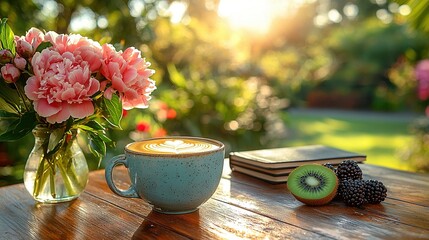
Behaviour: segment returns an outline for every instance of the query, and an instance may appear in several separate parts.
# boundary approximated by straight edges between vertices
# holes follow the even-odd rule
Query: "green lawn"
[[[412,115],[389,113],[353,112],[348,111],[318,110],[291,110],[288,114],[288,125],[291,132],[289,139],[285,141],[284,145],[291,146],[314,144],[322,144],[340,148],[351,151],[362,153],[367,155],[367,163],[403,170],[410,170],[408,163],[401,159],[401,152],[405,150],[412,142],[412,135],[409,130],[410,122],[418,116]]]

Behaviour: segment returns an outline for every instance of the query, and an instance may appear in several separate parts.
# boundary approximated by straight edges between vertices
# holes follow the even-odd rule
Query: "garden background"
[[[420,84],[415,75],[415,67],[420,61],[429,57],[429,3],[425,0],[363,0],[185,0],[181,1],[161,0],[22,0],[18,1],[4,0],[0,3],[0,18],[7,18],[16,35],[23,35],[31,27],[63,33],[78,33],[103,43],[109,42],[120,48],[134,46],[140,50],[156,71],[153,77],[158,88],[154,93],[148,109],[124,112],[122,123],[123,130],[108,132],[117,144],[109,147],[106,159],[122,152],[125,144],[135,140],[168,135],[186,135],[210,137],[225,142],[228,151],[316,144],[323,144],[367,154],[369,163],[410,171],[429,172],[428,119],[425,115],[427,100],[418,98],[417,90]],[[0,186],[21,182],[26,158],[33,145],[33,136],[28,136],[16,142],[0,143]],[[98,168],[93,156],[86,151],[91,170]],[[85,147],[85,138],[81,137],[81,145]]]

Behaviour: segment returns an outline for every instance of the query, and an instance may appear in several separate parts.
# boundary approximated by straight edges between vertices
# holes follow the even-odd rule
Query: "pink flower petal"
[[[71,104],[67,107],[69,107],[70,115],[75,118],[83,118],[92,115],[94,112],[94,107],[92,103],[92,102],[87,101],[79,104],[78,103],[74,104]]]
[[[113,88],[109,87],[109,88],[105,90],[104,94],[104,98],[105,96],[107,99],[111,100],[112,96],[115,91]]]
[[[94,78],[91,77],[90,66],[88,62],[82,60],[82,56],[75,56],[72,52],[64,50],[74,49],[82,44],[86,44],[91,43],[81,39],[77,35],[70,38],[66,35],[58,35],[53,40],[55,43],[54,50],[50,48],[44,50],[40,53],[36,53],[33,57],[31,64],[35,75],[29,78],[25,87],[25,93],[33,102],[35,111],[42,117],[46,117],[48,122],[53,123],[61,123],[71,117],[82,118],[94,113],[94,109],[91,97],[99,90],[100,82]],[[57,48],[61,48],[64,52],[60,54]],[[50,38],[56,35],[49,34]],[[68,44],[75,44],[74,46],[66,45]]]
[[[112,78],[112,87],[120,92],[122,92],[126,91],[127,87],[126,86],[122,80],[121,76],[115,75]]]
[[[58,113],[62,109],[61,104],[59,104],[56,102],[49,104],[47,100],[47,99],[42,98],[37,101],[35,101],[33,105],[34,105],[35,110],[40,116],[44,117],[48,117]]]
[[[76,94],[75,95],[75,90],[73,88],[69,88],[65,90],[66,91],[61,92],[61,98],[62,100],[66,100],[75,98]]]
[[[90,79],[90,80],[88,92],[88,95],[92,95],[91,96],[100,90],[100,83],[97,79],[93,78]]]
[[[58,112],[58,113],[46,118],[48,122],[53,124],[56,123],[60,123],[66,121],[70,116],[69,108],[67,104],[64,104],[62,107],[61,111]]]
[[[123,82],[129,83],[130,82],[136,78],[137,76],[137,70],[132,68],[125,71],[125,72],[123,76]]]

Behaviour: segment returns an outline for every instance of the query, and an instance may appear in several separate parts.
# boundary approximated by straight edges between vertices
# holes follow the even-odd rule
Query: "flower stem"
[[[36,200],[44,202],[60,202],[64,200],[71,199],[78,196],[85,186],[87,182],[87,174],[88,172],[86,162],[83,168],[80,164],[85,160],[81,151],[77,144],[75,135],[74,134],[70,140],[67,136],[69,135],[63,133],[63,139],[61,139],[55,148],[49,151],[49,140],[51,134],[47,130],[39,135],[35,134],[36,137],[40,137],[39,141],[40,145],[33,151],[41,151],[37,158],[39,160],[38,165],[33,182],[33,196]],[[79,163],[75,163],[76,159]]]
[[[22,100],[25,108],[28,113],[30,111],[29,108],[26,103],[26,99],[22,92],[20,90],[16,83],[13,83],[16,89],[19,96]]]
[[[46,159],[44,158],[42,158],[41,162],[37,170],[35,180],[33,192],[33,194],[36,198],[37,197],[40,195],[40,192],[46,180],[47,175],[46,174],[45,165]]]
[[[58,166],[64,182],[64,184],[67,190],[69,195],[73,195],[77,194],[75,189],[74,184],[78,182],[76,179],[76,173],[77,172],[73,171],[72,162],[73,157],[74,156],[70,155],[71,149],[71,145],[73,144],[69,144],[65,143],[64,151],[62,155],[64,159],[58,159]]]
[[[50,189],[52,198],[56,198],[56,194],[55,179],[56,171],[55,167],[55,163],[52,162],[50,165],[50,171],[49,175],[50,179]]]
[[[74,185],[73,183],[77,181],[73,181],[73,179],[76,179],[76,174],[74,171],[70,173],[68,171],[69,167],[65,166],[61,163],[58,163],[58,166],[64,182],[64,185],[67,190],[69,195],[73,195],[77,194],[75,190]],[[69,175],[72,174],[72,176]]]

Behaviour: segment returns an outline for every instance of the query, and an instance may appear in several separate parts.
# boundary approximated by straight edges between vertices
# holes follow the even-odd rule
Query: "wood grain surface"
[[[88,186],[78,199],[72,202],[57,204],[38,204],[29,195],[22,184],[0,188],[0,239],[218,239],[429,239],[429,175],[398,171],[366,164],[361,165],[365,178],[381,180],[388,188],[388,197],[382,204],[366,205],[360,208],[348,207],[338,200],[324,206],[314,207],[307,206],[296,200],[289,192],[285,184],[272,184],[238,173],[231,173],[226,159],[222,179],[215,194],[195,212],[189,214],[175,215],[162,214],[152,211],[151,205],[140,199],[119,197],[111,192],[106,183],[103,170],[91,172]],[[127,170],[123,167],[118,167],[115,172],[115,181],[120,188],[127,188],[129,181]]]

